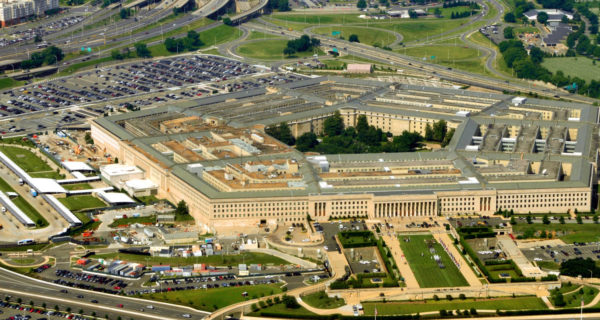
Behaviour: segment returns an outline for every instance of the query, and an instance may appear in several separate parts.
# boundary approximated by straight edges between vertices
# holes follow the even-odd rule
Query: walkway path
[[[300,265],[304,268],[308,269],[312,269],[317,268],[317,264],[313,262],[307,261],[291,255],[286,253],[281,252],[273,249],[258,248],[258,249],[247,250],[251,252],[256,252],[263,253],[275,256],[294,264]]]
[[[420,288],[420,286],[404,255],[399,242],[394,233],[390,233],[388,236],[382,229],[382,234],[381,238],[383,239],[387,246],[391,251],[393,257],[403,278],[407,288]],[[392,272],[389,269],[388,272]]]
[[[440,244],[444,243],[446,246],[450,254],[452,254],[459,264],[458,268],[471,287],[481,287],[482,285],[481,281],[477,277],[467,262],[453,244],[453,242],[445,231],[440,233],[434,233],[433,236]]]

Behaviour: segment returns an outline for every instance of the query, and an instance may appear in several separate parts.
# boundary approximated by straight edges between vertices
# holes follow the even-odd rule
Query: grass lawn
[[[567,288],[571,290],[561,290],[563,293],[564,300],[566,304],[565,308],[576,308],[580,307],[581,301],[583,298],[584,303],[587,304],[591,302],[598,293],[598,289],[591,287],[586,286],[582,288],[577,290],[578,286],[574,286],[574,288]],[[567,293],[566,292],[572,291],[575,290],[575,292]],[[551,303],[554,299],[550,299]]]
[[[86,209],[105,207],[107,206],[103,201],[93,196],[89,195],[81,195],[77,196],[71,196],[64,198],[58,198],[58,200],[70,210],[73,211],[78,211]]]
[[[176,291],[161,293],[148,294],[142,295],[143,298],[188,306],[211,312],[229,305],[259,297],[272,295],[282,292],[278,284],[272,284],[268,285],[261,285],[249,286],[231,287],[212,289],[207,289]],[[248,293],[247,297],[242,296],[243,291]]]
[[[251,32],[246,39],[248,40],[263,39],[272,39],[283,38],[280,36],[255,31],[251,31]]]
[[[348,40],[351,34],[357,35],[360,42],[365,44],[372,45],[377,43],[383,46],[389,45],[397,39],[393,33],[387,31],[368,28],[359,27],[355,26],[330,26],[326,27],[316,28],[312,30],[314,33],[319,34],[331,36],[333,31],[339,31],[344,39]]]
[[[81,69],[99,64],[113,60],[114,59],[110,56],[106,57],[100,58],[86,61],[74,64],[72,64],[66,68],[62,69],[57,75],[58,76],[64,76],[69,75]]]
[[[55,171],[43,171],[41,172],[33,172],[29,173],[31,177],[36,178],[44,178],[57,179],[61,179],[65,177]]]
[[[116,219],[109,225],[111,227],[115,227],[124,225],[128,225],[136,223],[144,224],[148,224],[148,223],[152,224],[156,222],[156,218],[155,214],[150,216],[138,217],[130,217],[126,218]]]
[[[4,78],[0,79],[0,89],[4,89],[13,87],[18,86],[20,86],[24,84],[24,82],[22,81],[15,80],[11,78]]]
[[[183,266],[198,263],[203,263],[215,266],[219,266],[236,265],[240,263],[253,264],[275,264],[273,265],[289,264],[289,262],[274,256],[266,254],[246,252],[238,255],[218,255],[186,258],[180,257],[170,257],[166,258],[156,257],[147,257],[149,258],[148,262],[153,265],[162,264],[169,264],[173,266]],[[108,253],[106,254],[100,254],[91,256],[91,258],[118,259],[141,263],[146,263],[146,256],[118,253]]]
[[[11,262],[15,264],[28,265],[32,264],[37,260],[33,258],[18,258],[16,259],[10,259]]]
[[[273,39],[271,40],[267,40],[247,43],[241,45],[236,49],[237,53],[245,57],[266,60],[279,60],[283,58],[299,58],[312,56],[314,53],[313,51],[299,52],[289,57],[284,57],[283,51],[287,44],[288,40],[282,39]],[[316,52],[320,55],[324,54],[320,49]]]
[[[375,246],[376,242],[373,234],[369,231],[347,231],[338,233],[338,238],[344,248],[360,247]]]
[[[432,235],[416,235],[404,236],[399,236],[400,245],[413,272],[418,282],[421,287],[444,287],[467,286],[468,284],[466,280],[440,244],[434,239]],[[445,268],[441,269],[433,257],[428,246],[428,242],[435,250],[435,254],[439,256]],[[411,239],[407,243],[405,239]]]
[[[19,147],[7,146],[0,146],[0,151],[4,153],[8,157],[18,165],[26,172],[51,171],[53,170],[47,163],[47,161],[41,159],[31,151]]]
[[[248,315],[251,316],[260,317],[262,312],[268,313],[285,314],[303,316],[314,316],[314,313],[302,307],[294,309],[289,309],[282,303],[276,304],[267,307],[256,312],[249,313]]]
[[[539,267],[543,269],[554,270],[559,270],[560,266],[559,264],[552,261],[538,261],[536,262],[538,266]]]
[[[415,21],[411,19],[412,21],[393,22],[369,23],[369,26],[373,26],[379,28],[394,31],[400,33],[404,37],[403,42],[422,41],[442,33],[458,27],[468,21],[468,19],[419,19]],[[363,22],[362,26],[367,26]]]
[[[576,76],[589,82],[592,80],[600,80],[600,64],[593,64],[593,60],[585,57],[562,57],[558,58],[545,58],[541,65],[554,73],[560,70],[567,76],[575,77]]]
[[[302,300],[311,306],[316,308],[323,309],[332,309],[340,307],[346,304],[345,303],[344,299],[338,298],[336,297],[330,298],[324,291],[320,291],[315,293],[303,296],[302,295]]]
[[[483,35],[479,32],[475,32],[467,39],[470,41],[478,44],[485,47],[493,49],[499,52],[499,50],[496,45],[492,43]],[[499,53],[493,65],[495,69],[507,75],[511,75],[512,73],[511,69],[507,66],[505,62],[500,53]],[[491,76],[496,76],[489,73],[487,74]]]
[[[548,232],[554,233],[554,238],[558,238],[567,243],[580,242],[591,242],[600,241],[600,233],[598,233],[600,226],[596,224],[578,224],[574,223],[570,224],[557,224],[553,223],[548,225],[540,224],[535,224],[519,223],[513,227],[513,232],[517,235],[526,235],[530,237],[538,236],[542,230]]]
[[[83,190],[92,189],[92,186],[87,183],[79,183],[77,184],[68,184],[62,185],[64,189],[69,190]]]
[[[540,309],[548,309],[541,299],[536,297],[519,297],[517,298],[483,299],[479,300],[470,299],[460,300],[456,299],[452,301],[445,300],[435,301],[432,300],[412,302],[365,303],[363,304],[365,315],[373,315],[375,306],[379,314],[383,315],[402,314],[410,314],[419,312],[438,311],[443,309],[446,310],[467,309],[474,308],[478,309],[505,310]]]
[[[513,31],[514,31],[515,34],[526,33],[539,33],[539,29],[535,28],[537,27],[529,26],[520,26],[518,27],[514,27]]]

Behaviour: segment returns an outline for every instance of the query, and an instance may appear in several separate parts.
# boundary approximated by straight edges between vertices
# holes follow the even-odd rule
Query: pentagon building
[[[157,195],[174,203],[185,199],[197,224],[217,231],[219,227],[285,221],[304,221],[308,215],[316,220],[351,216],[377,218],[448,216],[466,213],[491,214],[500,208],[520,213],[540,213],[590,210],[597,163],[598,110],[593,106],[453,89],[443,89],[332,77],[310,79],[244,92],[214,96],[166,106],[96,119],[92,124],[92,136],[98,146],[124,164],[136,166],[144,172],[144,176],[158,186]],[[366,115],[369,124],[398,135],[405,130],[424,133],[426,125],[444,118],[455,132],[450,144],[442,150],[427,152],[374,154],[306,155],[264,133],[265,126],[288,122],[295,137],[309,131],[322,133],[324,120],[338,110],[348,126],[354,126],[359,115]]]

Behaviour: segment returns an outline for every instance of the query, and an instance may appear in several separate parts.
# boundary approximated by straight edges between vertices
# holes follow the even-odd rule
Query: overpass
[[[205,16],[209,18],[217,18],[217,16],[223,13],[225,7],[233,0],[210,0],[209,2],[192,13],[194,15]]]
[[[265,10],[267,10],[266,7],[268,3],[268,0],[260,0],[259,4],[251,9],[247,11],[239,13],[232,17],[230,17],[231,20],[233,25],[238,25],[264,13]]]

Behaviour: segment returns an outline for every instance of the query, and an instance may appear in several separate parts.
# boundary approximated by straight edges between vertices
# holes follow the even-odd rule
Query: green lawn
[[[558,58],[545,58],[541,65],[545,67],[553,73],[560,70],[567,76],[575,77],[576,76],[589,82],[592,80],[600,80],[600,64],[594,64],[592,59],[584,57],[562,57]]]
[[[11,78],[4,78],[0,79],[0,89],[4,89],[13,87],[18,86],[20,86],[24,84],[24,82],[22,81],[15,80]]]
[[[466,280],[440,244],[432,236],[433,235],[421,235],[399,236],[400,245],[407,260],[418,282],[421,287],[446,287],[467,286],[468,284]],[[445,268],[441,269],[431,254],[427,243],[431,244],[431,247],[435,249],[435,254],[439,256]],[[411,239],[407,243],[405,239]]]
[[[382,46],[388,46],[396,40],[396,36],[392,33],[388,31],[381,30],[354,26],[343,26],[341,27],[337,26],[333,27],[328,27],[316,28],[312,30],[314,33],[319,34],[331,36],[333,31],[339,31],[344,39],[349,40],[350,35],[354,34],[358,36],[360,42],[365,44],[372,45],[377,43]]]
[[[302,300],[311,306],[316,308],[323,309],[332,309],[340,307],[345,305],[345,300],[337,297],[331,298],[323,291],[320,291],[315,293],[303,296],[302,295]]]
[[[517,235],[525,235],[529,237],[534,237],[538,236],[542,230],[548,232],[555,232],[555,236],[567,243],[580,242],[591,242],[600,241],[600,233],[597,231],[600,229],[600,225],[596,224],[575,224],[577,223],[563,224],[553,223],[548,225],[540,224],[535,224],[519,223],[513,227],[513,232]]]
[[[58,200],[70,210],[73,211],[78,211],[86,209],[99,208],[107,206],[103,201],[93,196],[89,195],[81,195],[77,196],[71,196],[64,198],[58,198]]]
[[[281,293],[282,291],[279,284],[271,284],[269,285],[261,285],[249,286],[231,287],[212,289],[206,289],[175,291],[142,295],[143,298],[172,303],[179,304],[211,312],[229,305],[259,297]],[[242,296],[242,292],[247,292],[247,297]]]
[[[346,248],[360,247],[375,246],[376,242],[373,234],[369,231],[347,231],[338,233],[338,238],[343,247]]]
[[[369,26],[374,26],[378,28],[385,29],[397,32],[403,35],[403,42],[420,41],[431,39],[432,37],[460,26],[468,21],[468,19],[418,19],[417,21],[413,20],[398,22],[382,22],[374,24],[369,23]],[[365,26],[367,24],[361,24]]]
[[[256,312],[249,313],[248,316],[260,317],[262,312],[267,313],[283,314],[292,315],[303,316],[304,319],[308,319],[305,317],[313,316],[316,314],[302,307],[294,309],[289,309],[282,303],[278,303],[280,304],[275,304],[267,307]]]
[[[266,254],[246,252],[236,255],[218,255],[186,258],[182,257],[170,257],[166,258],[156,257],[147,257],[149,258],[148,262],[153,265],[160,264],[169,264],[173,266],[181,266],[190,265],[196,263],[203,263],[215,266],[219,266],[236,265],[241,263],[252,264],[272,264],[274,265],[289,264],[289,262],[274,256]],[[91,256],[91,258],[118,259],[141,263],[146,263],[146,256],[118,253],[108,253],[106,254],[100,254]]]
[[[536,262],[538,266],[539,267],[543,269],[554,270],[559,270],[560,266],[559,264],[552,261],[538,261]]]
[[[591,287],[586,286],[574,292],[564,294],[567,292],[575,290],[579,286],[574,286],[576,287],[569,290],[562,291],[564,296],[564,301],[567,303],[565,307],[568,308],[576,308],[580,307],[582,298],[586,305],[591,302],[598,293],[598,289]],[[552,299],[549,300],[552,301]]]
[[[270,34],[255,31],[251,31],[251,32],[246,39],[248,40],[263,39],[273,39],[282,38],[281,36]]]
[[[10,259],[11,262],[16,264],[27,265],[33,264],[36,260],[37,259],[31,258],[17,258],[15,259]]]
[[[46,227],[48,223],[43,216],[24,199],[19,196],[12,199],[13,203],[18,207],[35,223],[37,228]],[[7,192],[13,192],[15,191],[4,179],[0,178],[0,191]]]
[[[80,183],[76,184],[68,184],[62,185],[64,189],[69,190],[85,190],[92,189],[92,187],[90,184],[86,183]]]
[[[288,40],[282,39],[276,39],[274,40],[268,40],[252,42],[240,45],[237,49],[237,53],[245,57],[266,60],[278,60],[286,58],[283,54],[283,50],[286,46]],[[308,57],[313,55],[314,51],[309,51],[305,52],[299,52],[289,58]],[[319,55],[324,54],[321,50],[316,51]]]
[[[474,308],[478,309],[503,310],[543,309],[548,308],[540,298],[534,297],[503,298],[493,299],[484,299],[478,300],[470,299],[460,300],[455,297],[453,301],[444,300],[436,301],[432,300],[412,302],[362,303],[366,315],[373,315],[375,306],[379,314],[383,315],[402,314],[410,314],[419,312],[423,312],[445,310],[467,309]]]
[[[55,171],[43,171],[41,172],[35,172],[29,173],[31,177],[36,178],[43,178],[58,179],[62,179],[65,177]]]
[[[0,146],[0,151],[4,153],[8,157],[18,165],[26,172],[52,171],[52,168],[46,163],[48,162],[41,159],[31,151],[19,147],[9,146]]]
[[[126,218],[116,219],[108,226],[113,227],[115,227],[124,225],[128,225],[136,223],[145,224],[151,223],[152,224],[156,222],[156,218],[155,214],[150,216],[138,217],[130,217]]]

